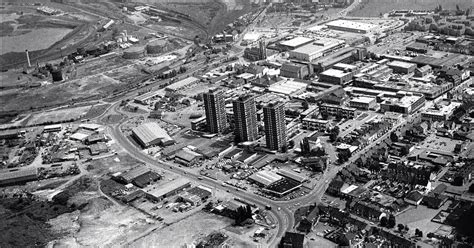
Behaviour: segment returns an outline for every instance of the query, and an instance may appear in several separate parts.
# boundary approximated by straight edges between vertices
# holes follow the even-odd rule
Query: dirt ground
[[[157,230],[146,236],[130,244],[130,247],[172,247],[181,247],[185,244],[189,245],[194,243],[197,244],[197,240],[205,236],[214,231],[222,230],[226,227],[232,224],[232,220],[228,218],[202,212],[198,213],[160,230]]]

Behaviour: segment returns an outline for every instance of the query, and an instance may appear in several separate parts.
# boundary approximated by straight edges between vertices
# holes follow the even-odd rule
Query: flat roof
[[[306,180],[307,178],[304,176],[291,171],[289,171],[285,169],[281,169],[276,173],[282,176],[286,177],[301,183],[302,182]]]
[[[305,89],[308,85],[305,83],[289,80],[287,81],[279,82],[272,85],[267,89],[271,92],[278,93],[279,93],[287,95],[290,95],[298,91]]]
[[[341,70],[331,68],[321,73],[321,75],[332,77],[336,77],[338,78],[342,77],[351,73],[352,72],[345,72]]]
[[[37,176],[37,168],[28,168],[18,169],[16,168],[14,169],[0,170],[0,182],[7,180],[15,179],[25,177],[33,176]]]
[[[416,64],[412,63],[405,62],[401,61],[393,61],[387,64],[390,67],[398,67],[407,68],[407,69],[411,67],[416,66]]]
[[[308,54],[311,54],[309,55],[320,53],[344,43],[344,41],[336,39],[332,39],[326,38],[324,39],[320,39],[300,47],[290,52]]]
[[[313,39],[305,37],[296,37],[292,39],[286,41],[280,42],[281,45],[295,48],[296,47],[303,45],[312,41],[313,41]]]
[[[366,32],[376,28],[379,26],[372,24],[359,22],[347,20],[335,20],[327,23],[326,22],[326,26],[331,27],[336,27],[353,29],[366,31]]]
[[[361,97],[356,97],[351,100],[353,102],[363,103],[367,103],[367,104],[373,101],[375,101],[375,98],[370,97],[360,96]]]
[[[439,103],[436,108],[436,106],[428,109],[423,112],[423,114],[427,114],[434,115],[442,116],[450,114],[458,107],[462,105],[462,103],[458,102],[450,102],[449,104],[440,106],[439,107]]]

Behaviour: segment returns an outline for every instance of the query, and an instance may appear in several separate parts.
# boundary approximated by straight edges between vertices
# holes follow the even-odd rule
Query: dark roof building
[[[286,232],[284,236],[282,238],[278,247],[281,248],[303,248],[305,236],[303,234],[290,232]]]

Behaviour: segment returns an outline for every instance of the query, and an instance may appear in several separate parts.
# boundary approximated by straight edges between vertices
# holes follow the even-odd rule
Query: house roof
[[[409,193],[405,198],[407,200],[413,201],[416,202],[421,201],[419,200],[423,199],[423,195],[419,192],[417,191],[413,191]]]

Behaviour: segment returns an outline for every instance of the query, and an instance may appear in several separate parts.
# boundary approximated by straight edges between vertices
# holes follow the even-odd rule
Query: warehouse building
[[[16,169],[0,170],[0,186],[6,186],[10,185],[23,184],[27,182],[37,180],[38,178],[38,172],[37,168],[28,168],[20,169],[14,168]]]
[[[178,177],[172,181],[162,185],[159,187],[150,186],[145,189],[146,198],[152,201],[158,202],[168,197],[178,194],[191,186],[191,183],[186,179],[182,177]]]
[[[387,64],[393,71],[393,72],[401,74],[406,74],[413,73],[417,67],[416,64],[412,63],[405,62],[399,61],[394,61],[392,62]]]
[[[249,180],[254,183],[261,186],[266,187],[282,179],[283,179],[283,177],[275,173],[275,172],[263,170],[264,171],[260,171],[253,174],[249,177]]]
[[[174,140],[170,137],[166,131],[160,127],[158,123],[154,122],[151,122],[140,125],[132,130],[132,136],[143,148],[147,148],[153,146],[160,145],[167,146],[173,144]]]
[[[357,97],[350,100],[350,107],[351,107],[364,110],[375,109],[376,105],[376,98],[370,97],[360,96],[362,97]]]
[[[293,50],[303,46],[312,42],[313,40],[313,39],[305,37],[295,37],[295,38],[281,42],[280,43],[280,48],[281,46],[283,50]]]
[[[170,93],[174,93],[180,90],[193,85],[199,82],[200,80],[199,78],[193,77],[188,77],[188,78],[181,80],[170,85],[165,88],[166,91]]]
[[[319,77],[320,77],[320,81],[329,83],[333,84],[342,85],[348,84],[352,79],[354,75],[355,72],[351,71],[345,71],[337,69],[328,69],[320,74]]]
[[[268,89],[269,92],[277,93],[287,95],[291,95],[303,93],[306,89],[308,85],[308,84],[302,82],[298,82],[289,80],[287,81],[281,81],[277,83],[271,85]]]
[[[337,20],[326,23],[325,25],[330,29],[336,30],[343,31],[358,33],[367,33],[377,28],[379,26],[372,24],[359,22],[347,20]]]
[[[325,39],[320,39],[307,44],[289,52],[289,56],[290,58],[302,61],[312,61],[325,55],[335,50],[344,46],[345,42],[341,40],[328,38],[323,38]]]

